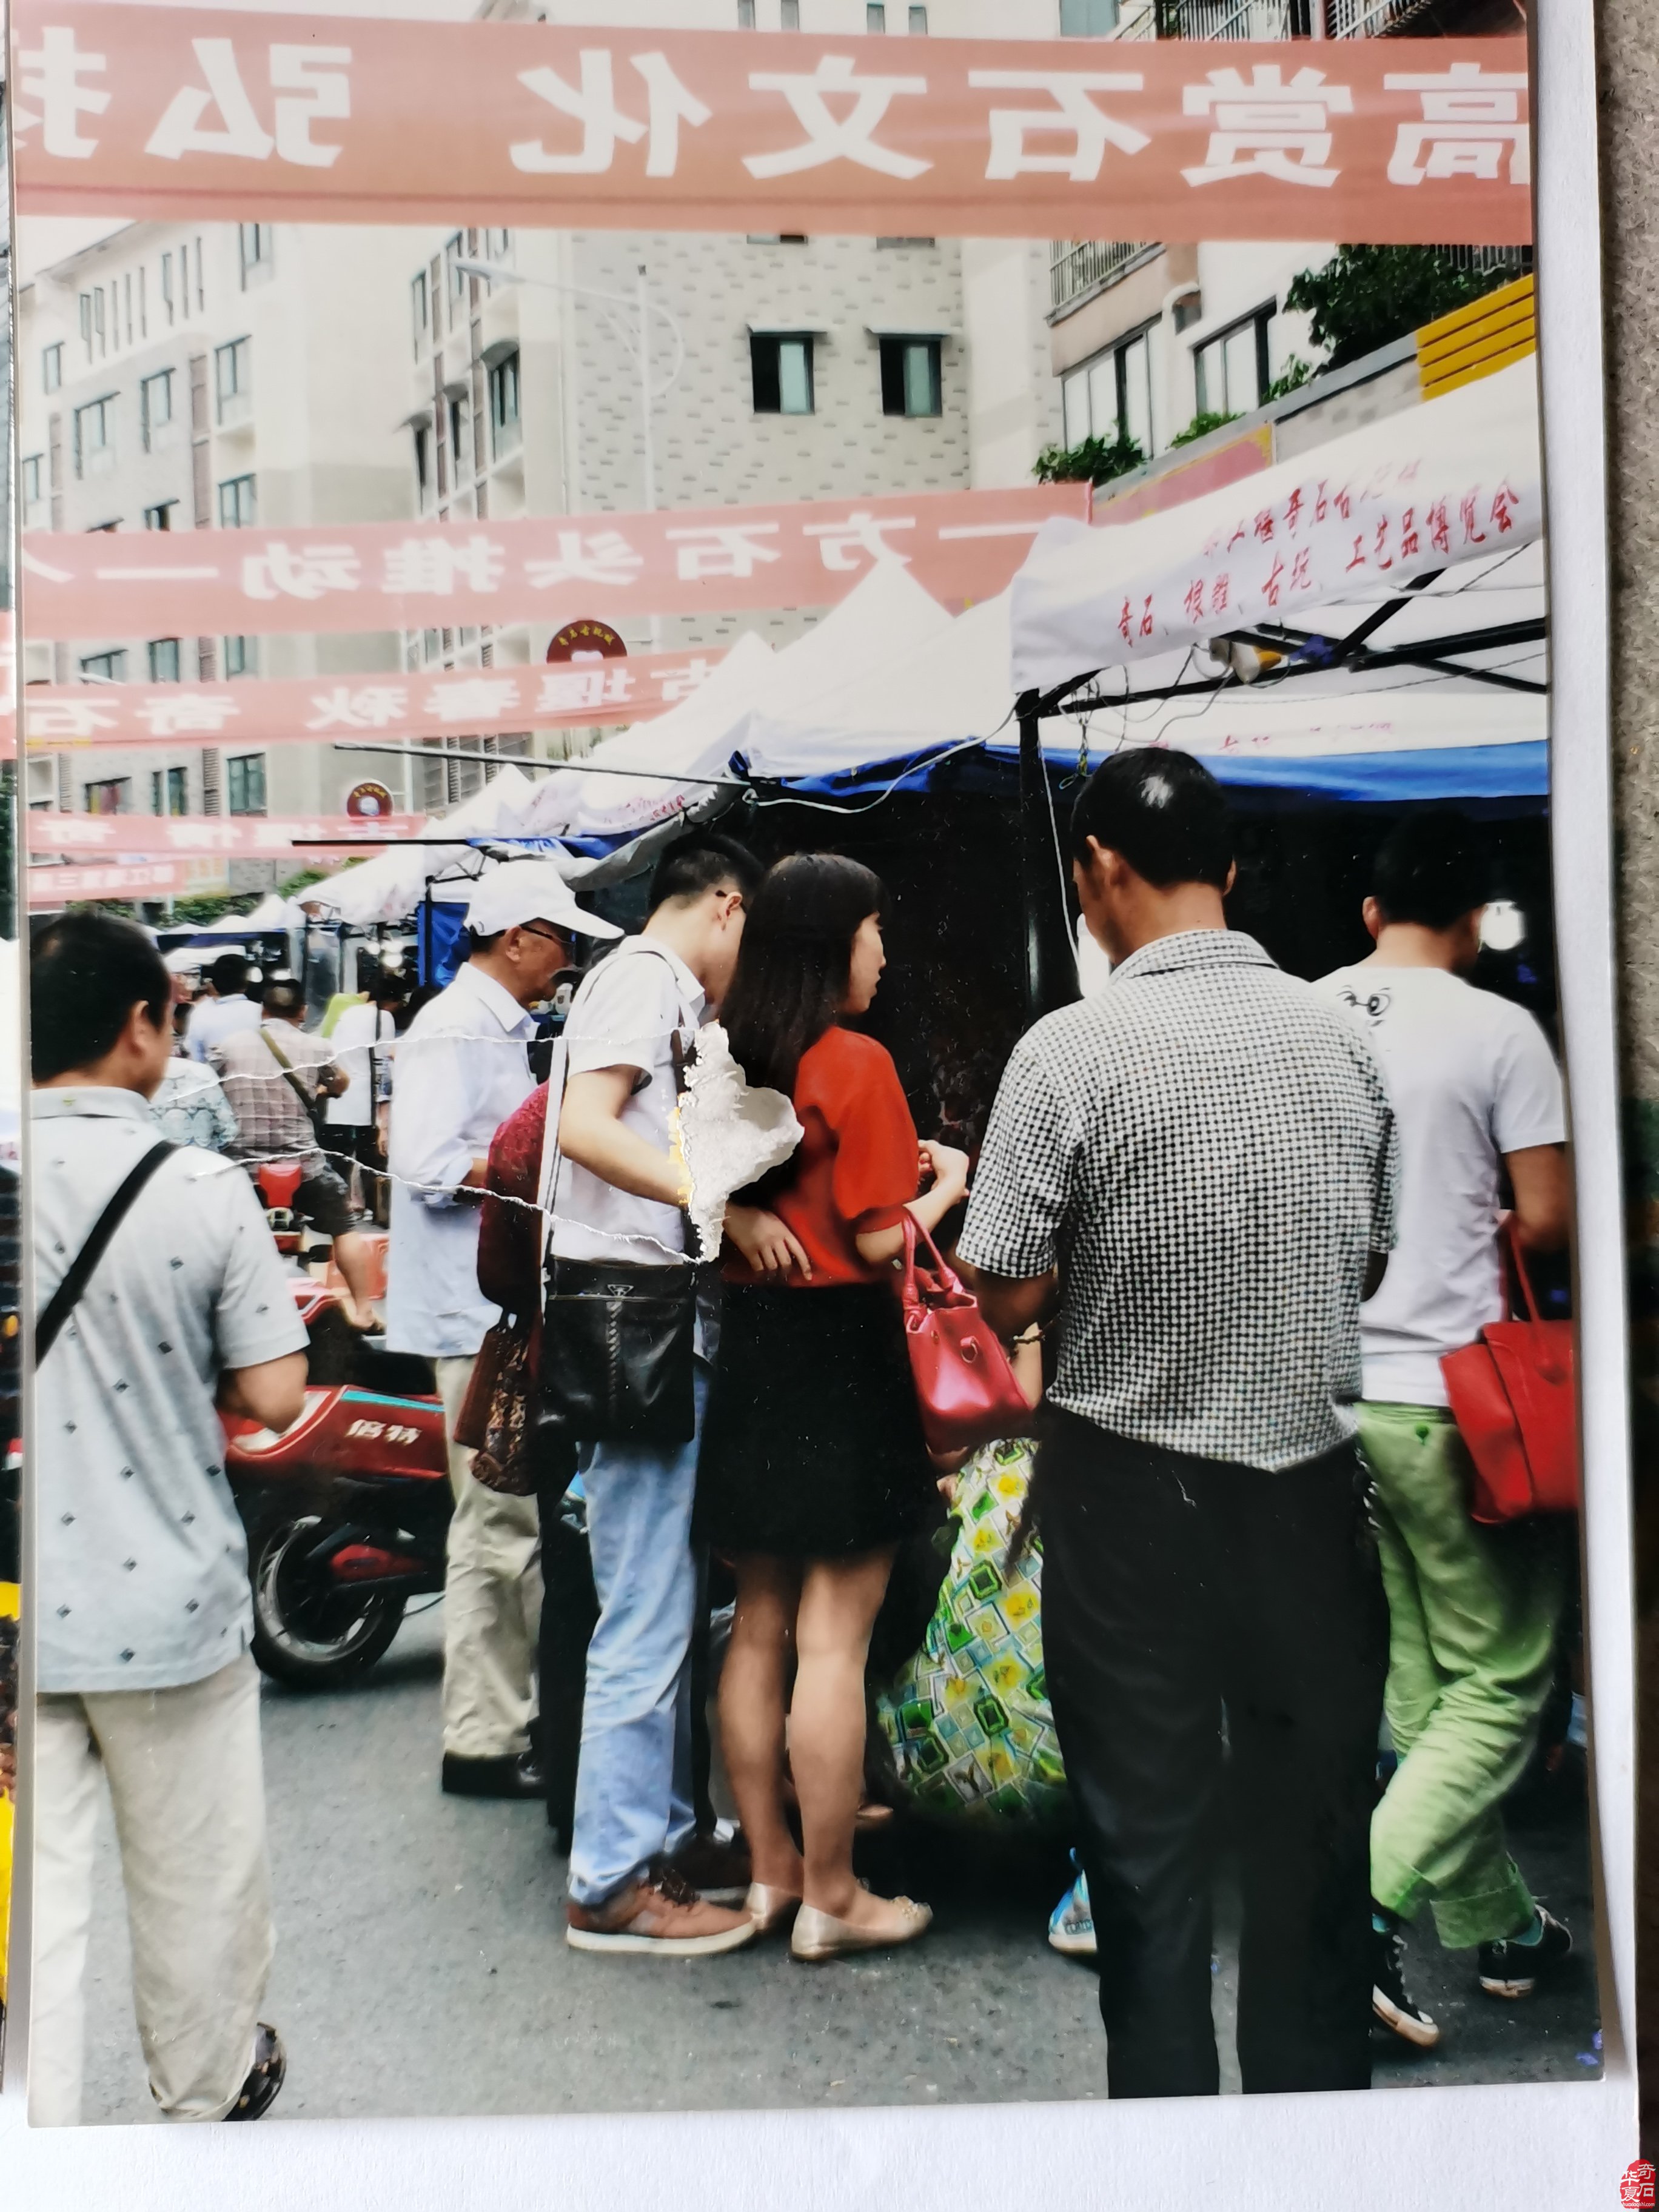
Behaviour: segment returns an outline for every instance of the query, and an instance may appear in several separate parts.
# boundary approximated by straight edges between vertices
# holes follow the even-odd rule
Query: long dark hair
[[[721,1013],[731,1050],[751,1085],[767,1085],[792,1095],[802,1056],[834,1025],[843,1007],[848,986],[852,946],[862,921],[885,910],[886,896],[882,882],[872,871],[849,858],[829,854],[804,854],[774,864],[748,902],[735,974]]]

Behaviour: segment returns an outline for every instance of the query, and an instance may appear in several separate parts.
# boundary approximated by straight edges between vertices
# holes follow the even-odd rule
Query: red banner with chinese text
[[[23,212],[343,222],[1134,239],[1340,239],[1354,242],[1517,243],[1531,238],[1526,41],[1522,37],[1280,42],[943,40],[567,27],[527,22],[421,23],[15,0],[12,115],[19,207]]]
[[[242,678],[223,684],[27,685],[23,703],[27,742],[36,748],[149,746],[180,742],[264,745],[291,742],[381,742],[457,734],[525,732],[539,728],[623,725],[659,714],[698,690],[724,656],[694,650],[610,659],[584,659],[554,665],[297,678]]]
[[[617,515],[560,516],[464,524],[392,523],[179,532],[25,532],[21,564],[26,632],[31,640],[404,629],[566,620],[598,614],[612,624],[655,615],[716,614],[782,607],[819,608],[839,601],[880,557],[901,560],[934,598],[957,606],[996,594],[1011,580],[1042,524],[1055,515],[1088,516],[1089,487],[1075,483]]]
[[[103,855],[119,863],[142,856],[291,860],[297,850],[338,861],[349,857],[347,840],[366,855],[380,845],[419,834],[426,817],[393,814],[366,818],[342,815],[295,817],[109,815],[79,814],[42,810],[27,815],[27,844],[32,857],[58,854]]]

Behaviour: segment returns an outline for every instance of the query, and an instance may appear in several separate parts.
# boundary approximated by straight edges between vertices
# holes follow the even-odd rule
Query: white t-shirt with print
[[[1503,1263],[1496,1231],[1502,1155],[1565,1139],[1562,1083],[1549,1044],[1534,1017],[1517,1006],[1442,969],[1364,963],[1336,971],[1313,986],[1328,1000],[1344,1008],[1367,1034],[1388,1082],[1401,1136],[1399,1238],[1381,1289],[1362,1309],[1363,1395],[1370,1401],[1438,1407],[1448,1403],[1440,1357],[1471,1343],[1506,1310]]]

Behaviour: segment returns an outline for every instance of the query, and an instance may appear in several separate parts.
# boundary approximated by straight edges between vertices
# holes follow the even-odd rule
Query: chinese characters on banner
[[[1089,513],[1088,486],[1064,484],[634,514],[542,518],[471,524],[380,524],[275,530],[26,533],[21,566],[27,634],[33,640],[175,634],[184,621],[199,634],[357,631],[562,621],[599,609],[611,623],[644,616],[821,607],[838,601],[883,556],[902,562],[936,599],[964,605],[1004,589],[1044,520]]]
[[[75,866],[30,870],[27,879],[27,905],[33,909],[55,909],[71,902],[103,899],[160,899],[192,889],[195,878],[188,862],[169,860],[143,864]]]
[[[1281,43],[973,41],[819,37],[565,27],[538,23],[407,23],[304,17],[17,0],[13,125],[21,211],[364,222],[1192,240],[1340,238],[1354,242],[1521,243],[1530,238],[1527,46],[1523,37]]]
[[[616,659],[584,659],[552,666],[281,679],[244,678],[225,684],[83,684],[27,686],[24,695],[25,737],[38,748],[148,746],[175,741],[266,745],[288,742],[349,744],[358,735],[371,744],[445,735],[518,733],[544,727],[622,725],[659,714],[697,690],[719,664],[720,654],[696,649]]]
[[[350,817],[165,817],[80,814],[43,810],[27,816],[27,845],[32,856],[66,854],[106,856],[122,862],[139,855],[290,859],[296,851],[317,851],[335,862],[349,857],[343,841],[351,841],[361,853],[371,852],[376,845],[417,835],[424,825],[424,816],[388,815],[368,820]],[[61,890],[63,872],[49,872]]]
[[[1431,573],[1511,554],[1541,536],[1543,505],[1533,361],[1526,358],[1477,383],[1164,514],[1147,515],[1131,531],[1059,527],[1042,539],[1012,587],[1012,611],[1014,688],[1043,690],[1104,666],[1127,668],[1205,640],[1257,629],[1317,631],[1317,613],[1337,602],[1379,599]]]

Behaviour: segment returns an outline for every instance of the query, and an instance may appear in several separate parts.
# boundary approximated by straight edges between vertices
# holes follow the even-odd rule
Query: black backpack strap
[[[163,1139],[144,1153],[118,1187],[35,1324],[34,1358],[38,1368],[85,1291],[89,1279],[119,1224],[145,1185],[167,1157],[179,1147]]]

